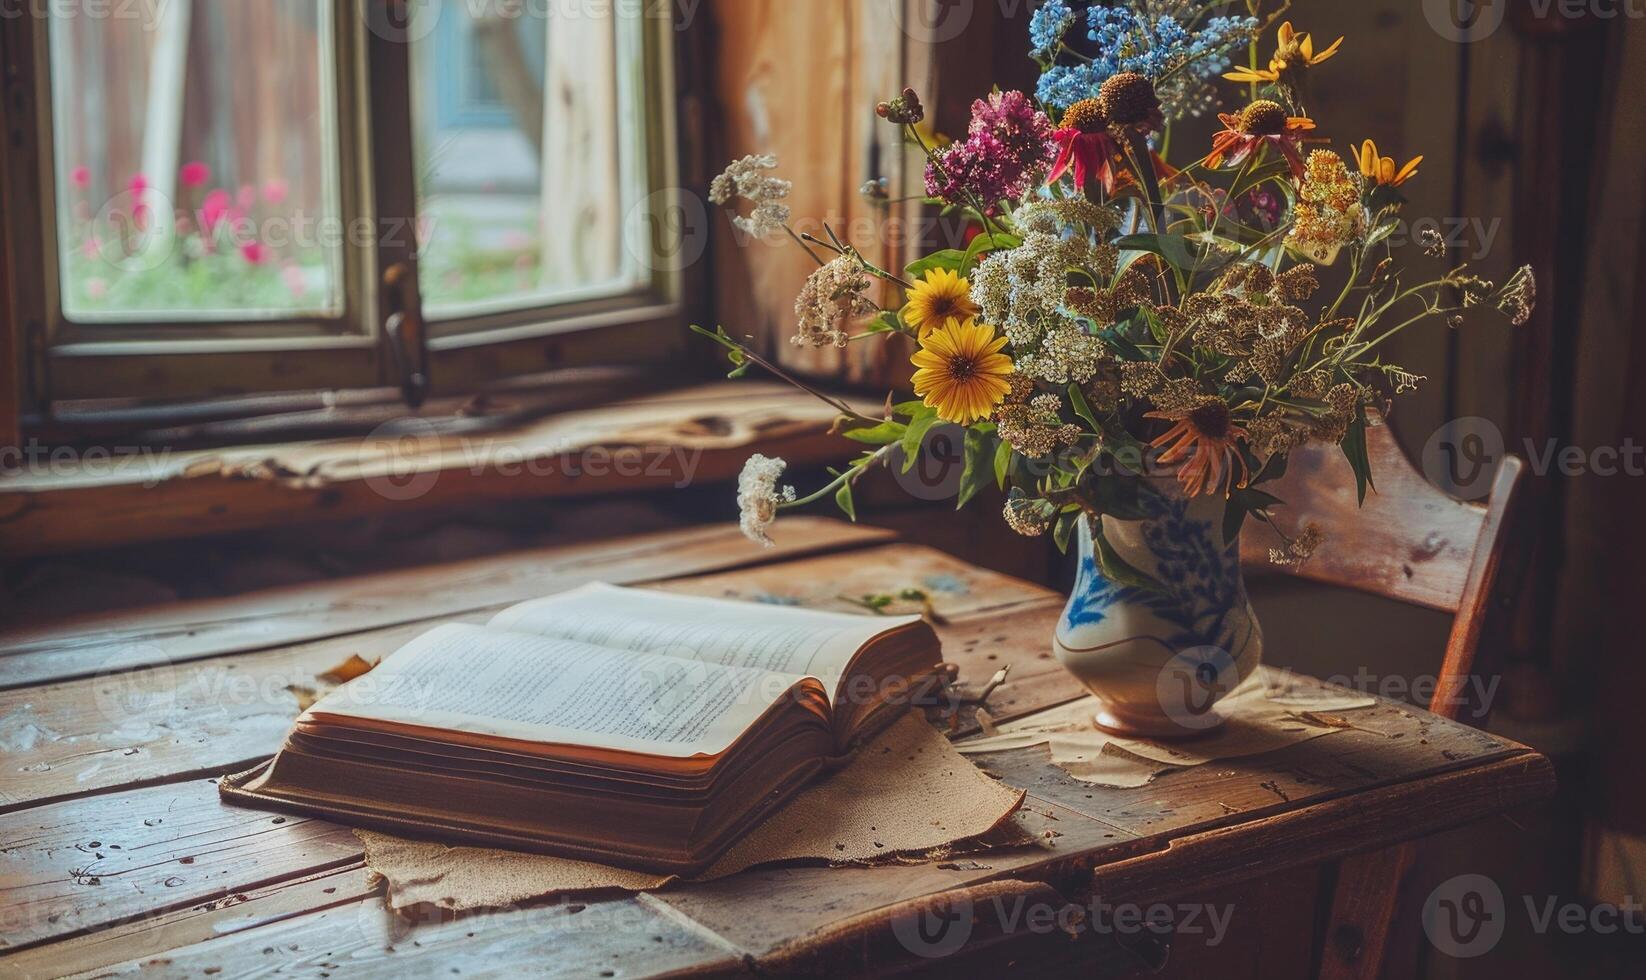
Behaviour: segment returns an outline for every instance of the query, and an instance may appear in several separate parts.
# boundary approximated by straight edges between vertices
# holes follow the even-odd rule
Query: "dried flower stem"
[[[832,230],[825,224],[825,230],[832,240],[825,242],[808,233],[801,233],[802,244],[811,243],[825,247],[841,255],[851,254],[862,268],[870,274],[887,281],[895,283],[907,289],[914,287],[903,278],[883,269],[863,258],[861,253],[842,244]]]
[[[742,356],[786,382],[818,399],[836,410],[842,415],[857,421],[873,425],[880,425],[884,420],[866,416],[858,412],[843,400],[829,395],[794,376],[741,342],[729,337],[719,337],[719,342],[737,350]]]
[[[793,240],[821,267],[827,265],[826,261],[819,256],[802,237],[786,224],[782,227],[792,240]]]

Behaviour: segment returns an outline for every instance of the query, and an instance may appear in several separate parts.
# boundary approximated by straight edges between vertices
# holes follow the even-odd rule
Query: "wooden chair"
[[[1242,539],[1242,562],[1249,575],[1286,574],[1454,614],[1429,711],[1444,717],[1483,727],[1489,707],[1477,693],[1492,688],[1470,683],[1471,676],[1493,676],[1501,667],[1495,656],[1503,646],[1498,635],[1518,576],[1505,572],[1524,493],[1519,491],[1525,463],[1508,455],[1497,470],[1489,498],[1484,505],[1457,501],[1431,484],[1410,464],[1386,425],[1368,428],[1368,452],[1376,487],[1360,507],[1352,469],[1337,447],[1312,448],[1295,453],[1284,478],[1263,488],[1286,502],[1275,510],[1276,524],[1290,536],[1309,522],[1319,524],[1328,537],[1312,558],[1298,569],[1276,567],[1266,556],[1275,537],[1251,521]],[[1321,978],[1377,978],[1382,970],[1400,883],[1412,866],[1418,845],[1412,843],[1340,861],[1320,969]]]

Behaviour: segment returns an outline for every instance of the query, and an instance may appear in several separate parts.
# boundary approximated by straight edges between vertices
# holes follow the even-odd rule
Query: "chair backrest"
[[[1275,525],[1292,537],[1308,523],[1319,524],[1327,539],[1300,569],[1272,564],[1268,550],[1282,542],[1264,525],[1249,520],[1241,537],[1242,561],[1249,575],[1282,574],[1356,590],[1454,614],[1453,624],[1430,710],[1445,717],[1483,723],[1489,704],[1475,703],[1482,686],[1467,683],[1472,673],[1492,673],[1498,663],[1482,663],[1479,656],[1490,610],[1498,602],[1500,614],[1507,608],[1505,591],[1514,587],[1516,576],[1503,574],[1524,493],[1518,492],[1525,465],[1518,457],[1506,456],[1497,471],[1488,500],[1483,504],[1457,501],[1430,483],[1406,458],[1387,426],[1375,425],[1367,429],[1367,447],[1375,487],[1359,505],[1354,474],[1338,446],[1313,446],[1294,452],[1284,477],[1262,488],[1285,502],[1274,510]]]

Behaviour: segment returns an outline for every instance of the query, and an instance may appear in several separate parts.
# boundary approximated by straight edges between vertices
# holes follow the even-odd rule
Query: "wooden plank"
[[[316,675],[353,656],[379,660],[431,627],[426,620],[276,649],[188,662],[0,693],[0,764],[10,775],[0,791],[0,812],[88,794],[239,771],[274,753],[298,712],[298,695],[290,688],[313,687]],[[1014,664],[1012,679],[991,697],[991,709],[1010,702],[1019,682],[1059,668],[1046,652],[1061,600],[1043,600],[1009,612],[948,607],[938,629],[946,659],[961,666],[961,678],[977,689],[1003,664]],[[748,596],[801,578],[804,567],[790,563],[694,580],[708,596],[733,591]],[[949,569],[953,560],[923,549],[896,546],[872,550],[876,567]],[[1000,576],[990,576],[972,596],[1008,595]],[[484,623],[496,610],[489,607],[453,618],[464,623]]]
[[[1295,809],[1252,822],[1209,830],[1175,839],[1162,851],[1100,867],[1094,871],[1095,886],[1112,901],[1163,900],[1197,889],[1218,887],[1251,878],[1256,874],[1304,866],[1332,857],[1365,852],[1473,821],[1549,795],[1554,790],[1554,773],[1549,760],[1526,749],[1512,756],[1418,780],[1397,783]]]
[[[0,889],[9,920],[0,948],[12,948],[95,930],[134,918],[183,909],[239,893],[263,884],[360,861],[360,845],[350,829],[320,821],[222,805],[214,780],[196,779],[177,784],[127,791],[116,797],[92,797],[0,816]]]
[[[1408,462],[1388,425],[1367,430],[1367,446],[1376,488],[1361,505],[1353,475],[1337,447],[1307,447],[1292,454],[1285,476],[1266,488],[1286,503],[1276,510],[1276,525],[1293,538],[1308,523],[1318,524],[1327,536],[1312,558],[1299,569],[1280,569],[1268,560],[1268,550],[1282,542],[1270,529],[1252,525],[1241,537],[1242,562],[1249,574],[1289,574],[1325,584],[1367,592],[1451,613],[1460,606],[1486,516],[1485,506],[1452,500]]]
[[[546,77],[540,97],[543,112],[540,133],[550,134],[553,148],[539,154],[541,173],[538,210],[542,250],[538,270],[539,285],[565,287],[609,282],[624,273],[621,235],[626,201],[620,157],[635,148],[632,140],[620,150],[614,120],[624,116],[620,103],[618,19],[609,15],[547,17]],[[515,31],[513,18],[495,18],[504,31]]]
[[[775,383],[718,384],[689,389],[692,398],[650,396],[590,409],[522,419],[451,416],[380,428],[366,437],[207,450],[124,454],[73,474],[20,472],[0,479],[0,552],[12,557],[224,532],[294,520],[330,520],[400,508],[430,508],[485,499],[542,498],[677,487],[690,482],[726,481],[736,476],[753,447],[796,464],[834,462],[849,456],[851,443],[827,433],[836,412],[808,395]]]
[[[19,978],[72,976],[132,960],[146,961],[171,950],[264,927],[286,919],[346,905],[352,908],[370,903],[381,904],[380,888],[370,882],[363,864],[358,862],[308,875],[251,888],[184,908],[144,916],[79,936],[0,955],[0,972]]]
[[[70,681],[59,684],[0,692],[0,731],[4,732],[5,765],[10,774],[0,794],[0,811],[123,787],[128,788],[237,771],[276,751],[300,709],[294,687],[316,687],[316,676],[356,654],[374,661],[432,627],[428,620],[273,650],[193,661]],[[452,617],[446,621],[483,622],[493,613],[489,610]]]
[[[1064,599],[1044,587],[981,568],[930,548],[906,544],[894,544],[787,563],[781,567],[678,578],[658,585],[663,590],[713,597],[791,605],[850,612],[865,611],[858,601],[867,596],[898,596],[905,590],[923,591],[939,619],[964,615],[1003,614],[1025,606],[1061,605]],[[891,607],[895,611],[919,612],[919,605],[905,601]],[[1038,638],[1049,645],[1051,633]],[[782,534],[781,523],[774,533]]]
[[[565,547],[536,549],[466,561],[260,591],[230,598],[174,603],[146,610],[126,610],[52,624],[16,626],[0,634],[0,689],[269,647],[459,613],[556,592],[595,580],[628,584],[773,561],[887,540],[889,533],[825,518],[789,518],[775,548],[761,549],[742,538],[734,526],[717,525]]]
[[[376,898],[282,921],[241,934],[233,934],[118,964],[101,975],[175,977],[185,976],[234,977],[289,975],[312,977],[389,977],[426,976],[579,978],[677,974],[742,974],[742,962],[712,938],[640,898],[548,904],[454,918],[411,921],[387,911]]]
[[[1346,795],[1463,766],[1475,765],[1525,752],[1521,746],[1423,712],[1387,702],[1343,716],[1357,727],[1260,755],[1223,760],[1163,774],[1137,790],[1105,789],[1074,779],[1050,763],[1046,746],[978,756],[974,759],[1008,783],[1144,837],[1198,830],[1288,810],[1303,802]]]

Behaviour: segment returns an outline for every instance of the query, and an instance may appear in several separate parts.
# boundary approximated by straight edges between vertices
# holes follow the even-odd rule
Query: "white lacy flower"
[[[1089,381],[1108,353],[1101,339],[1085,334],[1079,322],[1064,310],[1069,269],[1084,268],[1103,276],[1112,274],[1112,256],[1106,246],[1098,247],[1081,238],[1065,238],[1042,232],[1029,232],[1018,247],[993,253],[977,267],[971,278],[971,296],[986,322],[1000,326],[1009,338],[1020,374],[1057,384]]]
[[[774,544],[767,531],[776,518],[780,504],[795,500],[796,492],[792,486],[778,487],[777,482],[786,468],[786,462],[780,458],[770,458],[756,453],[748,459],[738,479],[737,501],[740,511],[740,528],[749,539],[768,547]]]
[[[724,206],[736,198],[747,200],[754,206],[749,216],[733,214],[731,219],[735,227],[754,237],[762,237],[782,229],[790,221],[791,209],[782,202],[792,190],[792,182],[771,176],[762,171],[774,170],[778,164],[775,154],[748,155],[730,164],[725,171],[712,181],[709,194],[711,202]]]

